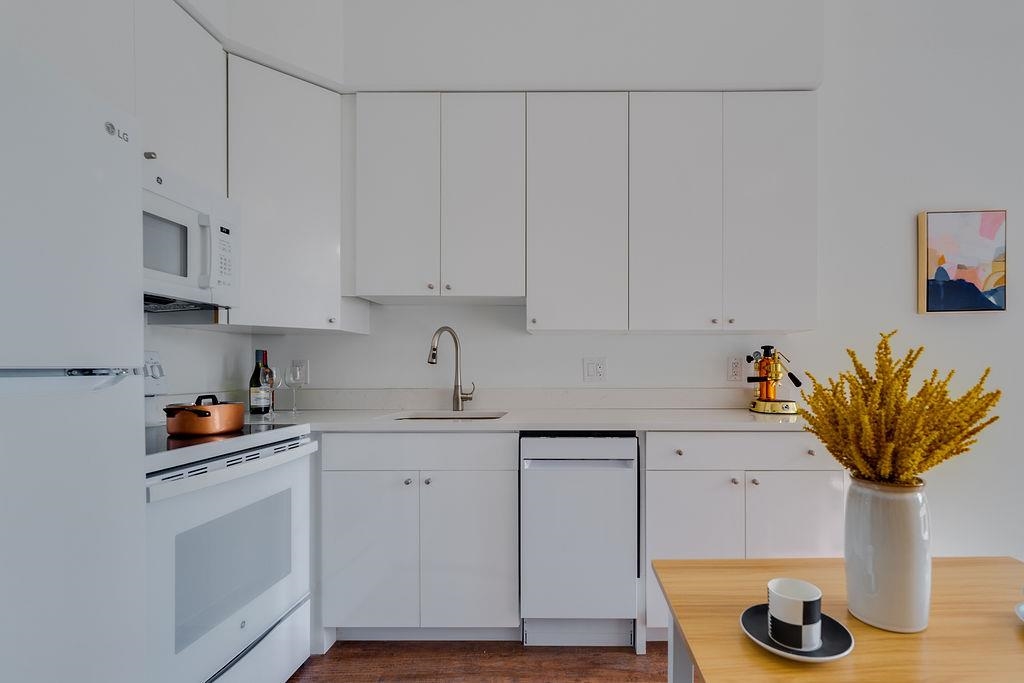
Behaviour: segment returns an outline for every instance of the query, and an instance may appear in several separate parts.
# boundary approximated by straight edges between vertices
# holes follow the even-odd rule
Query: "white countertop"
[[[771,416],[755,414],[743,409],[587,409],[511,410],[502,418],[479,420],[396,420],[395,417],[418,410],[323,410],[277,411],[272,419],[274,423],[310,423],[312,431],[327,432],[462,432],[576,431],[591,430],[616,431],[797,431],[803,430],[804,422],[794,416]],[[271,421],[257,416],[248,416],[250,423]]]

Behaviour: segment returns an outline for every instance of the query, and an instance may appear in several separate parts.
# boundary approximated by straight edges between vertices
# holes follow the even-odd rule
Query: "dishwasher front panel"
[[[573,619],[632,619],[636,617],[638,522],[637,438],[522,438],[521,447],[522,618]]]

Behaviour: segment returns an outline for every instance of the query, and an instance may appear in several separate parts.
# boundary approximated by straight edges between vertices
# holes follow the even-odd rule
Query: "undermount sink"
[[[493,420],[498,419],[506,415],[508,411],[415,411],[394,414],[388,417],[394,420],[447,420],[452,421],[475,420]]]

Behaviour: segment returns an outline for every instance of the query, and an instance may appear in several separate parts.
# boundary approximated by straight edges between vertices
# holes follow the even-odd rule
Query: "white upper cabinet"
[[[723,246],[722,201],[722,93],[659,93],[630,93],[629,130],[629,326],[631,330],[714,330],[722,328]]]
[[[525,174],[526,154],[525,131],[525,95],[521,93],[446,93],[441,96],[441,294],[446,296],[525,297]]]
[[[356,290],[360,296],[408,296],[440,293],[440,93],[359,93],[357,97],[357,159]]]
[[[724,94],[724,188],[725,274],[724,303],[726,330],[798,330],[814,328],[817,317],[817,95],[812,92],[752,92]]]
[[[242,208],[242,258],[241,305],[231,311],[231,323],[257,326],[333,330],[341,329],[341,95],[231,55],[229,59],[229,194]]]
[[[527,93],[527,326],[530,331],[555,330],[625,331],[628,326],[628,101],[627,93]]]
[[[156,154],[160,164],[223,196],[227,192],[226,74],[225,54],[219,42],[197,23],[173,0],[135,0],[135,62],[136,108],[141,127],[143,152]]]

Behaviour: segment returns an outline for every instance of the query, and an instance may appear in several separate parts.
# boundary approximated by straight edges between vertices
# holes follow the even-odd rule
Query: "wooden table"
[[[1024,681],[1024,625],[1013,612],[1016,604],[1024,600],[1024,564],[1010,557],[934,558],[931,613],[928,629],[918,634],[897,634],[867,626],[847,612],[843,559],[713,560],[654,560],[653,567],[673,615],[674,626],[669,631],[669,682],[691,681],[696,669],[707,683],[726,681],[895,681]],[[809,580],[823,589],[822,611],[846,625],[856,639],[853,653],[835,662],[811,664],[787,660],[769,653],[750,641],[739,626],[740,614],[749,606],[766,601],[766,581],[779,575]]]

